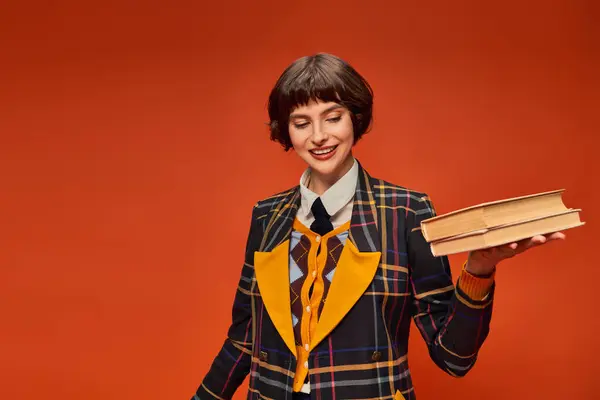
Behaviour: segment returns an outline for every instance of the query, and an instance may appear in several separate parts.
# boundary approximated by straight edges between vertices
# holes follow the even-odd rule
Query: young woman
[[[473,367],[479,350],[488,333],[493,303],[495,267],[500,261],[549,240],[565,238],[561,232],[499,247],[471,252],[454,286],[447,257],[434,257],[420,230],[420,222],[436,214],[427,195],[372,177],[353,156],[352,149],[371,125],[373,97],[371,87],[350,65],[335,56],[320,54],[298,59],[286,69],[271,92],[268,106],[271,138],[303,159],[308,165],[297,186],[258,202],[253,209],[244,265],[233,307],[233,320],[225,342],[193,399],[229,399],[248,374],[250,399],[416,399],[407,358],[410,321],[414,320],[429,349],[432,360],[451,376],[463,376]]]

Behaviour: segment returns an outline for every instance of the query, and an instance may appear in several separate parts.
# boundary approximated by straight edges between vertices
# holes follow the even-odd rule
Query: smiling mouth
[[[320,156],[325,155],[330,153],[336,149],[337,147],[337,145],[329,147],[318,149],[309,150],[311,153]]]

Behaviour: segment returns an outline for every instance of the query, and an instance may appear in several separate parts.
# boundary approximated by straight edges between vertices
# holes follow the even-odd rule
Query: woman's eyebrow
[[[321,112],[321,115],[323,115],[335,110],[339,108],[343,108],[343,106],[338,104],[328,107],[328,108]],[[307,115],[305,114],[293,113],[290,115],[290,119],[295,118],[304,118],[309,119],[311,118]]]

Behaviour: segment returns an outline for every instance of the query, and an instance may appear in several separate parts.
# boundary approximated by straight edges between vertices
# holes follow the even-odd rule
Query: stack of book
[[[564,189],[541,193],[485,203],[462,209],[428,219],[421,222],[421,229],[424,237],[430,245],[434,257],[488,248],[515,242],[538,235],[542,235],[577,227],[586,224],[580,220],[579,213],[582,209],[572,209],[565,206],[562,197]]]

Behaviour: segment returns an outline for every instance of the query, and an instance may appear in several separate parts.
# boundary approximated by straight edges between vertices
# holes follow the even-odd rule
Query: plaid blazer
[[[420,230],[420,221],[436,214],[426,195],[372,177],[359,165],[360,171],[355,195],[349,235],[313,338],[308,362],[312,399],[416,399],[407,358],[409,330],[411,318],[428,346],[431,358],[440,368],[453,376],[463,376],[473,367],[480,347],[488,334],[492,308],[493,289],[483,301],[472,300],[453,282],[447,258],[433,256]],[[233,306],[232,321],[226,341],[192,399],[230,399],[246,376],[250,375],[248,399],[291,399],[293,379],[296,371],[296,352],[291,314],[288,265],[291,230],[300,201],[299,186],[259,202],[254,208],[244,264]]]

